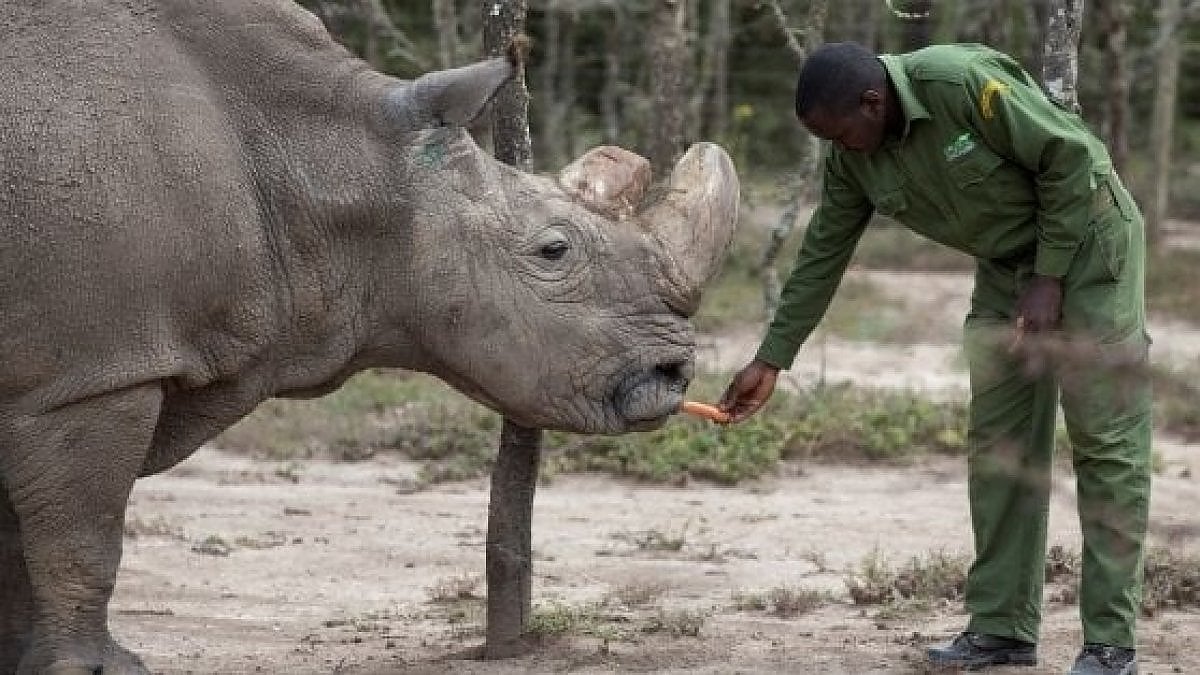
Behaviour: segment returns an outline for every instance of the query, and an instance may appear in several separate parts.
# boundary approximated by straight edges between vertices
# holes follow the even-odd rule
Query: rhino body
[[[404,82],[375,72],[334,43],[316,18],[286,0],[77,1],[6,2],[0,10],[0,427],[0,672],[144,672],[141,661],[111,640],[105,614],[120,556],[124,508],[134,479],[172,466],[269,397],[322,395],[365,367],[397,367],[429,372],[524,426],[612,434],[659,426],[677,406],[691,372],[694,340],[687,319],[731,236],[738,190],[729,157],[713,145],[695,145],[678,165],[663,198],[639,211],[614,198],[606,179],[643,172],[595,170],[593,161],[578,162],[563,181],[526,174],[491,160],[463,130],[518,66],[512,59],[497,59]]]

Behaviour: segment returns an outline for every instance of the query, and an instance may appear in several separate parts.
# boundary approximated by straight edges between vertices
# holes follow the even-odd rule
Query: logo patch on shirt
[[[961,158],[967,154],[976,147],[976,142],[969,132],[963,132],[950,142],[944,149],[946,161],[951,162]]]
[[[996,113],[993,107],[994,100],[997,95],[1002,95],[1011,89],[1009,85],[994,79],[989,79],[986,83],[979,97],[979,104],[981,113],[984,118],[988,120],[992,119]]]

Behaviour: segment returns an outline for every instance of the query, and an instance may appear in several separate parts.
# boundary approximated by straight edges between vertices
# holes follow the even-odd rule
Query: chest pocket
[[[1003,162],[1002,158],[978,142],[973,149],[962,157],[949,162],[948,167],[954,178],[955,183],[961,188],[966,188],[986,182],[990,175],[998,169]]]

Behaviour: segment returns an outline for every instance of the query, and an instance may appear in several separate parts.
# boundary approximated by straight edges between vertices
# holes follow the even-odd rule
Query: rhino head
[[[407,186],[394,204],[407,220],[404,230],[414,255],[402,281],[413,294],[392,322],[405,325],[416,347],[406,365],[435,374],[462,392],[526,426],[592,433],[613,433],[658,427],[676,410],[693,372],[695,337],[688,318],[697,310],[702,285],[715,273],[733,234],[740,190],[732,163],[723,149],[708,143],[695,144],[679,161],[670,177],[652,190],[648,161],[618,148],[604,147],[589,151],[553,178],[525,173],[497,161],[481,149],[462,128],[512,74],[513,63],[498,59],[455,70],[433,73],[392,92],[390,116],[408,130],[397,141],[398,163],[409,170]]]

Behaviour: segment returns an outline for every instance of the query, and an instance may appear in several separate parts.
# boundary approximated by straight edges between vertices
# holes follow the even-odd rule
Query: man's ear
[[[886,114],[884,96],[876,89],[866,89],[860,96],[860,109],[863,115],[869,119],[878,121],[884,119]]]

